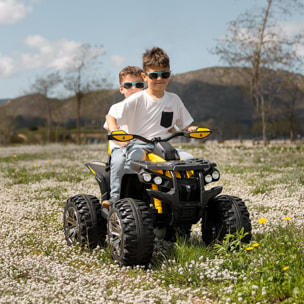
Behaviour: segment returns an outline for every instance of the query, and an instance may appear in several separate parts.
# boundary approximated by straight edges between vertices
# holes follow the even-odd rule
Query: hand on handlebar
[[[125,147],[129,145],[130,141],[120,142],[122,141],[116,141],[114,140],[115,143],[123,147]]]
[[[186,128],[186,131],[193,132],[195,132],[197,130],[198,126],[188,126],[190,127]]]

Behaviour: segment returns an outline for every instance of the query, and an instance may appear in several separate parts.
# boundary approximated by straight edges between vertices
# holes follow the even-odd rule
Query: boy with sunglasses
[[[167,92],[166,89],[168,85],[171,74],[169,57],[161,48],[155,47],[143,54],[143,71],[142,76],[148,87],[147,89],[132,95],[120,103],[116,113],[108,113],[106,120],[110,132],[117,130],[119,125],[127,125],[129,134],[137,134],[150,139],[154,137],[166,137],[173,131],[175,126],[181,130],[195,131],[198,126],[191,126],[193,120],[180,98],[176,94]],[[146,150],[152,150],[154,146],[135,140],[126,146],[126,159],[125,166],[130,169],[132,160],[143,160],[146,154]],[[178,150],[179,156],[184,160],[194,158],[191,154]],[[103,207],[108,208],[115,200],[111,199],[102,203]]]
[[[125,162],[125,147],[128,143],[115,141],[110,141],[111,160],[110,167],[111,172],[110,177],[111,192],[110,195],[113,201],[117,199],[119,194],[120,184],[120,178]],[[133,66],[128,66],[121,70],[119,74],[120,92],[127,98],[135,93],[143,90],[145,86],[142,76],[142,71],[139,67]],[[120,102],[112,105],[109,111],[108,115],[115,115],[118,110],[119,112]],[[121,125],[116,128],[128,132],[128,128],[127,125]],[[104,127],[110,131],[114,131],[108,128],[107,122],[105,122]],[[103,207],[107,203],[103,202]]]

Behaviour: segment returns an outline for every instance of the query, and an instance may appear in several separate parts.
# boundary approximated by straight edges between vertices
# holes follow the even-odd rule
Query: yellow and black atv
[[[91,248],[95,248],[98,244],[105,245],[107,239],[113,259],[122,265],[147,265],[151,261],[154,245],[156,240],[174,241],[177,233],[186,237],[190,235],[191,225],[201,221],[202,240],[208,245],[218,241],[222,241],[226,234],[234,234],[243,229],[245,234],[243,241],[249,242],[251,238],[251,224],[248,211],[242,199],[229,195],[219,195],[222,191],[222,186],[206,187],[208,184],[219,181],[220,175],[215,163],[204,159],[192,159],[184,161],[180,159],[177,151],[168,141],[178,136],[201,139],[205,138],[212,132],[208,129],[199,128],[194,132],[182,132],[174,133],[165,139],[157,138],[150,140],[137,135],[128,134],[123,131],[116,131],[107,136],[109,140],[125,141],[140,140],[154,146],[154,150],[147,153],[146,160],[133,162],[137,170],[126,170],[121,180],[121,188],[120,199],[108,210],[101,207],[101,201],[109,199],[110,187],[110,156],[108,162],[90,162],[85,164],[95,176],[100,188],[101,200],[92,195],[80,194],[69,198],[66,203],[63,217],[65,237],[68,245],[76,244],[87,245]]]

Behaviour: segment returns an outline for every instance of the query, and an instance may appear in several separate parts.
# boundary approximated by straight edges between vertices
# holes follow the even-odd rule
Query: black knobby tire
[[[226,234],[235,234],[243,228],[245,233],[249,233],[241,240],[244,242],[249,242],[251,239],[251,223],[248,210],[244,202],[239,198],[234,196],[226,195],[221,195],[212,199],[208,202],[208,206],[205,213],[202,224],[202,238],[206,245],[216,242],[221,242],[224,238]]]
[[[129,266],[138,265],[147,265],[150,263],[152,256],[154,244],[154,239],[153,226],[151,214],[149,209],[144,202],[130,198],[126,198],[118,201],[113,208],[110,209],[108,220],[108,240],[110,247],[110,251],[113,258],[116,261],[121,265]]]
[[[87,246],[92,249],[99,245],[104,245],[107,232],[107,223],[101,214],[101,205],[99,201],[95,196],[83,194],[79,194],[68,199],[65,206],[63,216],[63,224],[65,236],[68,245],[80,244],[82,246]]]

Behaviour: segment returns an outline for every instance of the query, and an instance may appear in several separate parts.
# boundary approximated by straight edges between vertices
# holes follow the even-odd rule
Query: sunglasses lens
[[[134,85],[137,89],[143,89],[145,84],[143,83],[145,82],[123,82],[122,84],[123,88],[127,89],[131,89]]]
[[[166,79],[170,77],[171,73],[172,72],[163,72],[161,75],[163,79]]]
[[[138,82],[135,84],[136,88],[140,89],[144,88],[144,83],[142,82]]]
[[[132,83],[130,82],[125,82],[124,84],[123,82],[123,87],[126,89],[130,89],[132,87]]]
[[[168,79],[170,77],[171,73],[171,71],[166,71],[164,72],[155,72],[147,73],[147,74],[151,80],[154,80],[158,78],[159,76],[164,79]]]
[[[154,72],[148,74],[150,79],[152,79],[153,80],[158,78],[158,73],[152,73]]]

